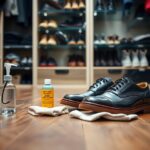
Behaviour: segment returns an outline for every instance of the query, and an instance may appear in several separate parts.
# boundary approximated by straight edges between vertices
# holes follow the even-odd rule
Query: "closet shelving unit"
[[[39,85],[38,86],[42,85],[45,78],[51,78],[53,83],[55,87],[74,87],[81,88],[88,87],[89,85],[90,79],[89,66],[90,62],[88,61],[89,59],[89,53],[90,47],[88,46],[90,34],[86,32],[89,28],[89,16],[86,14],[89,14],[89,5],[88,0],[85,1],[86,7],[86,9],[81,11],[75,10],[50,10],[46,12],[41,12],[39,8],[40,8],[40,3],[43,0],[39,1],[33,0],[34,2],[34,13],[37,12],[37,15],[33,14],[34,21],[33,22],[34,26],[33,30],[34,34],[33,47],[34,65],[33,63],[34,72],[33,85],[35,86]],[[71,34],[82,29],[85,33],[85,45],[54,45],[50,45],[42,46],[44,45],[39,45],[39,41],[42,34],[46,35],[50,35],[51,31],[61,31],[67,34]],[[73,14],[74,15],[77,14],[81,16],[85,17],[85,21],[87,25],[84,29],[80,27],[59,27],[55,29],[46,29],[39,27],[39,23],[46,19],[49,20],[51,19],[51,13],[55,13],[55,18],[54,15],[52,17],[57,19],[58,16],[66,17],[71,18]],[[43,53],[49,53],[48,55],[52,56],[53,58],[53,54],[58,56],[62,54],[62,59],[60,56],[60,59],[66,60],[66,64],[52,67],[42,67],[39,65],[40,59],[40,55]],[[85,66],[77,66],[75,67],[67,66],[67,57],[63,57],[63,53],[72,54],[76,53],[77,52],[78,52],[85,55]],[[59,59],[56,60],[59,61]]]
[[[94,52],[95,54],[95,49],[98,49],[98,51],[105,50],[117,50],[120,54],[122,50],[125,49],[135,50],[138,49],[150,49],[150,44],[121,44],[123,43],[117,44],[94,44],[94,33],[104,34],[105,31],[107,36],[110,35],[119,34],[123,36],[122,38],[125,37],[133,37],[138,35],[141,33],[139,33],[142,29],[138,28],[134,29],[136,25],[140,24],[142,22],[146,24],[150,23],[150,17],[146,16],[143,16],[143,18],[138,18],[138,17],[131,20],[129,20],[130,18],[123,19],[121,13],[121,4],[117,5],[115,9],[116,10],[105,12],[99,12],[95,10],[95,8],[96,0],[95,0],[91,2],[91,7],[90,8],[93,15],[90,20],[93,20],[90,25],[91,29],[91,33],[93,36],[91,40],[92,45],[91,46],[93,50],[94,51],[90,51],[90,55],[92,56],[91,64],[92,64],[91,70],[94,70],[91,74],[91,83],[95,81],[97,79],[102,76],[110,76],[115,80],[119,78],[127,71],[137,70],[140,71],[150,70],[150,66],[144,67],[134,67],[114,66],[96,66],[94,65],[95,59]],[[150,27],[149,29],[147,25],[147,30],[142,27],[145,32],[142,34],[145,34],[150,31]],[[119,54],[120,60],[122,56]],[[113,1],[118,3],[120,1]]]

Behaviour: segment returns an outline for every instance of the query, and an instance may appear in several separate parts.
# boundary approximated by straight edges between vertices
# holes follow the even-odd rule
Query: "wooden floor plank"
[[[134,150],[132,149],[141,150],[148,150],[150,145],[149,142],[150,140],[149,131],[145,130],[147,133],[141,132],[140,129],[138,130],[131,125],[130,123],[126,122],[121,123],[119,122],[110,122],[108,121],[104,123],[100,122],[95,124],[96,123],[83,123],[83,127],[86,141],[86,144],[87,150],[97,149],[106,150],[112,149],[119,150]]]
[[[28,129],[26,132],[24,132],[22,136],[17,139],[10,145],[9,145],[8,149],[15,150],[31,150],[29,149],[36,150],[47,150],[48,148],[54,150],[52,149],[59,150],[85,150],[84,135],[83,137],[82,123],[81,125],[80,121],[77,121],[70,119],[68,115],[63,115],[65,116],[55,117],[55,121],[52,123],[50,123],[46,120],[49,119],[49,120],[52,118],[48,117],[39,117],[35,119],[36,121],[32,123],[32,124]],[[22,147],[22,145],[27,145],[24,147]]]

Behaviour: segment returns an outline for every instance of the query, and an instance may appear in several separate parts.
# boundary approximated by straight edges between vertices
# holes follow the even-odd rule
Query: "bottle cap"
[[[11,81],[12,80],[12,76],[10,74],[11,66],[15,66],[16,68],[17,65],[10,63],[5,63],[4,65],[6,68],[6,75],[4,75],[4,81]]]
[[[51,84],[51,79],[45,79],[44,82],[44,84]]]

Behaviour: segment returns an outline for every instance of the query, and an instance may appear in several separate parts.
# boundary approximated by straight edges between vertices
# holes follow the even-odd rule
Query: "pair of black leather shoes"
[[[147,82],[135,83],[131,78],[127,77],[123,77],[115,82],[114,84],[111,78],[102,78],[96,81],[89,89],[89,90],[84,93],[80,94],[69,95],[65,95],[63,99],[61,100],[61,104],[65,104],[71,106],[81,108],[79,109],[91,110],[95,112],[102,112],[119,113],[123,113],[128,114],[142,112],[150,112],[150,91]]]

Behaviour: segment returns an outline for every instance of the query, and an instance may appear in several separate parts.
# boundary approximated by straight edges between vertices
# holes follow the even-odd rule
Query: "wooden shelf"
[[[94,67],[94,70],[149,70],[150,69],[149,65],[148,67],[127,67],[117,66],[119,67],[111,66],[107,66],[105,67]]]
[[[86,67],[38,67],[38,70],[48,70],[46,69],[51,70],[86,70]]]

